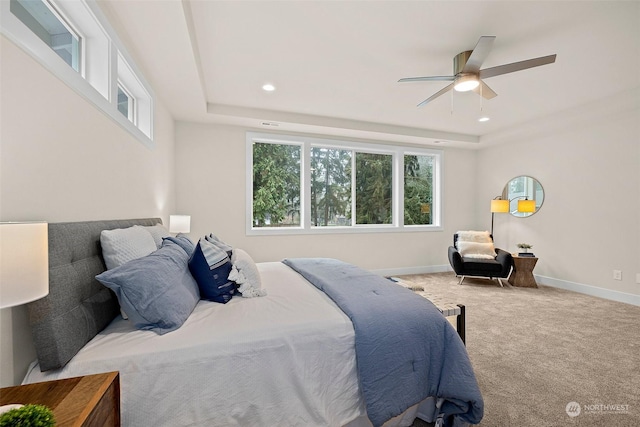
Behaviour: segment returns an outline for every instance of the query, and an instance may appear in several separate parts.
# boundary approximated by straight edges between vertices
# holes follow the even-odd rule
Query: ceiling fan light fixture
[[[480,83],[478,77],[473,74],[463,74],[458,77],[456,77],[454,85],[454,89],[459,92],[463,92],[470,91],[478,87]]]

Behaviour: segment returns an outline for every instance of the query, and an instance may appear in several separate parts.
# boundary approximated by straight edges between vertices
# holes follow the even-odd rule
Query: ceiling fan
[[[554,63],[556,58],[555,54],[484,69],[479,69],[490,52],[496,36],[481,36],[473,50],[461,52],[453,58],[453,76],[435,76],[402,78],[397,82],[434,81],[451,81],[453,82],[417,105],[419,108],[452,89],[462,92],[472,90],[487,99],[493,98],[498,95],[481,80],[488,78],[548,64]]]

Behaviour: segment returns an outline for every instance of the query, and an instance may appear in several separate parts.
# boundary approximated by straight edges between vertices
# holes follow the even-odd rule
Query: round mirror
[[[532,177],[528,176],[518,176],[509,181],[504,188],[501,196],[503,200],[509,200],[509,213],[514,216],[519,217],[527,217],[532,215],[538,211],[542,205],[544,200],[544,191],[539,181]]]

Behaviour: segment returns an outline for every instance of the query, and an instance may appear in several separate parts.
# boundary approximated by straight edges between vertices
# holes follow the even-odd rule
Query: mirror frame
[[[544,189],[541,184],[536,178],[526,175],[520,175],[509,180],[503,189],[501,196],[503,200],[510,200],[510,205],[509,212],[512,216],[520,218],[526,218],[538,212],[544,203]],[[534,212],[517,212],[517,201],[526,197],[529,200],[536,200],[536,208]],[[514,190],[517,185],[523,188],[520,191]]]

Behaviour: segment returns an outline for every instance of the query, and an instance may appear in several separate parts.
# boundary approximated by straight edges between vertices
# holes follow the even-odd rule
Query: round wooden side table
[[[513,270],[510,275],[508,281],[511,285],[519,287],[538,287],[532,272],[538,260],[538,257],[523,257],[514,255],[513,258],[514,265]]]

